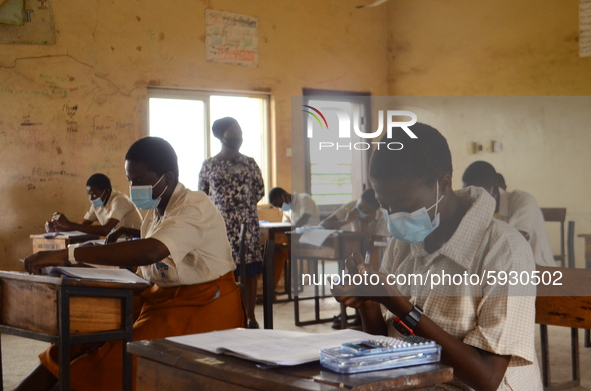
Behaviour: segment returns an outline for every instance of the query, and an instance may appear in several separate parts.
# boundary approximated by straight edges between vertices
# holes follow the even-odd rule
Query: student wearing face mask
[[[445,385],[448,390],[543,390],[535,350],[535,286],[504,283],[487,278],[491,275],[526,273],[531,276],[535,266],[531,249],[520,234],[504,222],[493,218],[496,202],[484,188],[470,187],[456,191],[452,190],[452,167],[450,151],[446,140],[437,130],[427,125],[418,123],[407,128],[418,138],[411,138],[402,128],[393,128],[390,140],[386,134],[381,140],[386,144],[391,141],[403,142],[404,148],[399,150],[379,149],[373,152],[370,164],[370,179],[377,199],[382,206],[389,232],[395,237],[387,247],[379,272],[356,257],[347,260],[349,272],[368,273],[376,284],[335,286],[333,293],[339,302],[360,310],[364,331],[376,335],[415,335],[433,340],[442,347],[440,363],[453,367],[454,379]],[[431,284],[435,275],[441,277],[444,273],[450,275],[449,280]],[[486,273],[481,283],[472,277],[481,276]],[[421,284],[421,276],[428,280]]]
[[[269,191],[269,202],[275,207],[280,209],[283,213],[283,222],[289,222],[295,227],[312,226],[316,226],[320,223],[318,207],[313,199],[309,194],[294,192],[290,194],[282,188],[276,187]]]
[[[243,155],[239,151],[243,141],[243,135],[241,127],[235,119],[230,117],[226,117],[213,122],[212,129],[213,135],[221,141],[222,148],[220,153],[204,161],[199,177],[199,189],[207,194],[217,207],[225,221],[227,236],[230,242],[234,261],[237,267],[234,273],[238,279],[240,271],[240,244],[239,239],[241,224],[245,225],[244,257],[246,262],[246,291],[245,304],[247,315],[247,328],[259,328],[255,313],[255,309],[257,286],[257,276],[262,273],[262,255],[260,249],[260,238],[257,205],[264,195],[264,184],[259,166],[253,158]]]
[[[67,266],[82,262],[95,264],[138,268],[137,274],[155,284],[141,293],[135,313],[139,315],[133,323],[133,340],[146,340],[241,327],[246,325],[241,296],[232,274],[235,269],[223,219],[216,207],[204,193],[187,189],[178,180],[178,166],[176,153],[167,141],[156,137],[145,137],[135,142],[129,149],[125,157],[125,170],[130,186],[131,200],[147,212],[140,229],[119,228],[108,237],[111,242],[121,235],[136,236],[138,240],[113,243],[100,246],[69,248],[65,250],[39,252],[26,258],[24,262],[27,271],[36,274],[45,266]],[[98,348],[75,344],[70,357],[77,357],[70,364],[71,388],[78,391],[121,391],[122,379],[122,341],[110,341]],[[53,345],[40,355],[41,364],[15,389],[19,391],[54,390],[59,373],[57,345]]]
[[[370,188],[365,190],[359,199],[355,200],[343,205],[328,217],[321,221],[319,225],[327,229],[347,229],[354,232],[362,232],[366,233],[368,237],[377,236],[390,236],[386,223],[381,212],[379,203],[375,198],[375,194],[374,190]]]
[[[86,184],[86,190],[88,194],[91,205],[89,210],[84,216],[83,220],[79,223],[71,222],[62,212],[55,212],[50,221],[46,222],[45,227],[48,232],[79,231],[91,234],[96,234],[102,236],[106,236],[110,233],[112,229],[120,227],[140,227],[142,220],[141,215],[136,207],[125,194],[113,189],[109,178],[105,174],[96,173],[89,177]]]

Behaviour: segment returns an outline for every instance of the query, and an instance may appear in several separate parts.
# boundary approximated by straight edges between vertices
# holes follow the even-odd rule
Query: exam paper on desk
[[[268,364],[290,366],[319,360],[319,350],[327,348],[338,347],[345,343],[371,339],[376,337],[360,331],[349,329],[326,333],[314,334],[302,332],[278,330],[256,329],[243,329],[239,328],[228,330],[166,338],[167,340],[188,346],[219,354],[226,353],[235,355],[239,357]]]
[[[301,243],[308,244],[320,247],[325,242],[328,237],[338,230],[322,229],[315,229],[313,230],[309,230],[303,233],[298,241]]]

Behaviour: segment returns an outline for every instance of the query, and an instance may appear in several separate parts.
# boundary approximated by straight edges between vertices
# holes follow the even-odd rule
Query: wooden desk
[[[271,222],[259,222],[261,243],[262,242],[263,244],[265,240],[274,240],[276,244],[288,243],[288,238],[286,234],[284,238],[285,231],[286,232],[291,230],[291,223]],[[283,238],[285,240],[280,240]]]
[[[132,341],[133,291],[145,289],[147,285],[138,283],[128,283],[60,278],[22,273],[0,271],[0,332],[57,344],[59,345],[60,391],[69,390],[70,348],[71,344],[89,343],[121,339],[124,343]],[[131,390],[131,356],[123,351],[123,390]],[[2,370],[0,361],[0,384],[2,384]]]
[[[345,389],[357,391],[392,390],[417,390],[441,384],[452,379],[453,369],[439,364],[434,364],[350,375],[340,375],[322,368],[318,362],[290,367],[284,367],[272,369],[259,369],[254,362],[226,355],[217,355],[171,342],[163,339],[158,340],[132,342],[127,345],[127,351],[139,356],[137,368],[136,391],[161,391],[165,390],[186,391],[202,390],[215,391],[244,391],[248,390],[283,391],[299,391],[304,390],[335,391]],[[321,379],[324,383],[312,380],[316,378]]]
[[[332,318],[320,319],[320,297],[332,297],[324,292],[324,285],[322,296],[320,293],[318,285],[314,285],[314,296],[305,299],[299,298],[300,288],[301,284],[302,266],[299,261],[306,260],[311,261],[311,266],[315,269],[307,271],[311,274],[317,272],[317,263],[322,262],[324,271],[324,261],[328,260],[333,261],[337,261],[339,266],[339,274],[345,267],[345,259],[349,257],[353,252],[365,253],[367,237],[365,233],[349,232],[343,232],[339,233],[335,233],[328,237],[322,246],[314,246],[307,244],[303,244],[299,242],[301,234],[292,234],[291,249],[292,279],[295,325],[301,326],[332,321]],[[311,299],[315,300],[315,315],[314,320],[304,321],[300,321],[299,304],[299,300]],[[341,328],[347,328],[347,322],[346,307],[341,304]]]
[[[587,268],[591,268],[591,234],[579,234],[578,237],[581,237],[585,239],[585,267]]]
[[[41,234],[29,235],[32,240],[33,249],[33,253],[41,251],[47,251],[65,249],[69,244],[76,243],[81,243],[90,240],[100,239],[100,236],[91,234],[72,236],[61,235],[53,237],[45,237]]]

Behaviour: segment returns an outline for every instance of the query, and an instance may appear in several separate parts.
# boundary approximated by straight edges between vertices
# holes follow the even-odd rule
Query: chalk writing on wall
[[[249,16],[212,10],[206,10],[206,61],[242,65],[254,67],[258,67],[258,18]]]

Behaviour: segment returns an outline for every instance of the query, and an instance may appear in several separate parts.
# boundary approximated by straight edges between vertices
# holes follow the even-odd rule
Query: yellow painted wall
[[[411,1],[393,0],[389,4],[389,93],[393,95],[472,96],[494,95],[509,96],[552,96],[591,95],[591,58],[579,58],[578,53],[578,0],[528,0],[515,2],[506,0],[455,1],[423,0]],[[590,99],[560,100],[551,108],[531,99],[524,98],[504,105],[487,106],[482,100],[468,100],[461,110],[454,102],[455,109],[425,117],[445,134],[451,146],[455,172],[455,188],[460,187],[461,173],[474,160],[488,160],[506,177],[509,190],[517,188],[532,193],[542,207],[567,207],[567,220],[576,221],[576,233],[591,233],[591,207],[589,200],[591,177],[591,119],[589,115]],[[468,154],[466,150],[467,141],[501,140],[505,149],[499,153]],[[579,266],[583,266],[583,239],[576,239],[576,261]],[[553,249],[558,249],[557,233],[554,229],[550,232]],[[516,115],[526,118],[520,122],[514,119]]]
[[[86,1],[62,0],[52,2],[57,41],[55,45],[0,45],[0,191],[2,195],[0,235],[0,269],[21,269],[17,260],[31,253],[29,234],[42,232],[44,222],[57,209],[77,221],[89,206],[84,187],[87,177],[98,170],[110,176],[116,188],[127,191],[122,159],[128,146],[136,139],[147,134],[147,87],[252,91],[268,91],[272,96],[274,130],[272,141],[273,159],[277,166],[276,185],[290,189],[290,159],[284,155],[291,142],[291,97],[302,93],[302,87],[369,92],[375,95],[387,94],[387,16],[382,9],[357,10],[358,0],[245,1],[233,0],[205,1]],[[259,17],[259,66],[255,68],[205,62],[205,9],[212,9]]]

